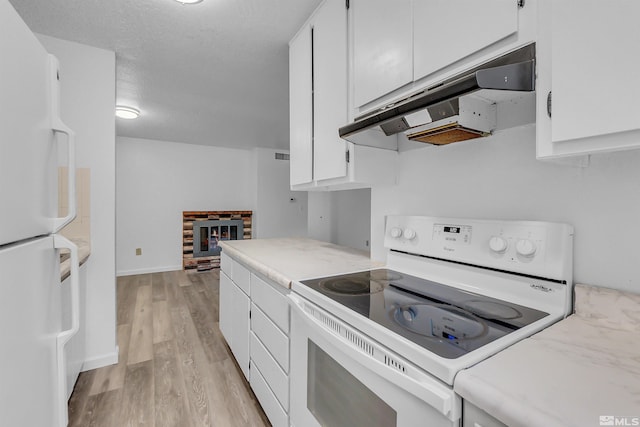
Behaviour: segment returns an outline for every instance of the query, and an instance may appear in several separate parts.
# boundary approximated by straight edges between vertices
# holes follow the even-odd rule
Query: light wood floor
[[[267,419],[231,355],[218,326],[219,272],[214,271],[203,273],[170,272],[122,277],[117,279],[117,328],[119,351],[119,364],[81,373],[69,403],[70,426],[100,426],[111,427],[132,426],[165,427],[230,426],[269,426]]]

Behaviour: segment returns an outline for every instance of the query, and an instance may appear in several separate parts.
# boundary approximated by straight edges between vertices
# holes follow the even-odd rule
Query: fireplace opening
[[[242,239],[244,234],[244,227],[243,220],[208,220],[204,221],[195,221],[193,224],[193,234],[194,238],[193,245],[193,258],[199,257],[216,256],[220,254],[221,249],[218,243],[225,240],[235,240]]]
[[[251,239],[252,231],[252,211],[184,211],[182,228],[183,242],[182,250],[183,254],[183,269],[187,271],[206,271],[215,268],[219,268],[221,251],[220,242],[226,240],[236,240]]]

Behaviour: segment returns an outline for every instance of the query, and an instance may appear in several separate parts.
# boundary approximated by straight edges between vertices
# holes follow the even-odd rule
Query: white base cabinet
[[[233,354],[245,377],[249,380],[249,313],[250,309],[249,284],[248,280],[249,272],[245,267],[233,260],[229,260],[231,267],[228,272],[222,271],[220,275],[220,281],[219,322],[221,331],[233,353]]]
[[[462,427],[507,427],[506,425],[481,409],[472,404],[467,400],[463,400],[463,418]]]
[[[251,271],[223,252],[221,262],[220,287],[220,328],[245,376],[267,416],[274,427],[289,427],[289,346],[290,312],[287,296],[288,290]]]

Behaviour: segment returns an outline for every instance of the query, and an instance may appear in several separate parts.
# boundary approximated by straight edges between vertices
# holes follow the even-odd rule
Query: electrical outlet
[[[136,256],[138,256],[142,255],[142,249],[140,248],[136,248],[135,252],[136,254]]]

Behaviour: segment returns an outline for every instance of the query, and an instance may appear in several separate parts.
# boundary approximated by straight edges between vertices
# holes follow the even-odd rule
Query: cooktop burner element
[[[334,279],[328,279],[320,282],[319,285],[322,289],[328,292],[340,295],[352,296],[367,295],[380,292],[384,289],[384,284],[372,280],[368,280],[361,278],[336,278]]]
[[[547,316],[544,312],[451,287],[443,284],[386,269],[368,271],[303,281],[304,285],[397,333],[415,343],[445,358],[457,358],[498,338]]]
[[[349,296],[369,295],[383,291],[384,287],[394,281],[402,279],[402,275],[396,272],[384,270],[375,270],[344,275],[326,278],[318,283],[319,287],[328,292],[340,295]]]
[[[523,315],[518,310],[511,306],[491,301],[479,301],[469,301],[464,304],[464,307],[469,311],[483,317],[490,319],[500,320],[515,319],[520,317]]]

